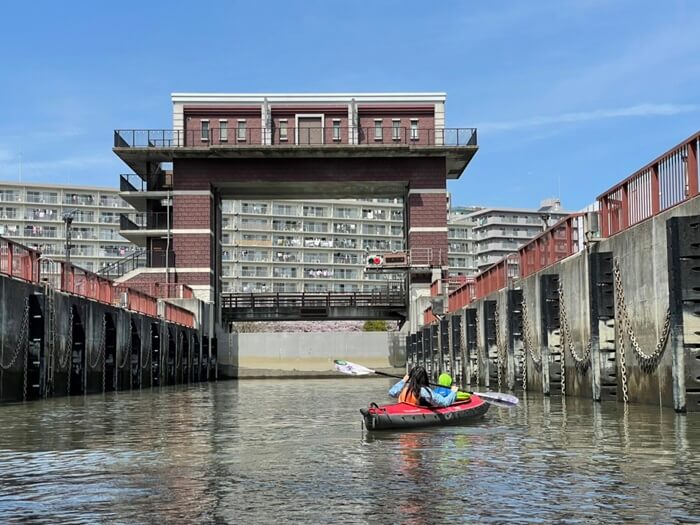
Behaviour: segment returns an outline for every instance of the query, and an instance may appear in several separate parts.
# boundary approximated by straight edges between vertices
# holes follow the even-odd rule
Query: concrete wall
[[[629,402],[673,407],[677,410],[699,410],[695,405],[686,407],[686,396],[690,396],[683,379],[694,364],[697,352],[692,340],[683,344],[683,334],[677,334],[680,343],[675,343],[670,335],[657,366],[644,371],[641,361],[632,348],[627,327],[623,326],[620,310],[623,296],[631,328],[643,354],[652,354],[662,338],[669,307],[669,274],[667,222],[671,217],[700,216],[700,198],[695,198],[658,215],[610,238],[590,243],[581,252],[524,279],[515,280],[511,287],[521,289],[527,314],[523,320],[523,338],[530,340],[532,353],[543,356],[539,365],[529,353],[526,359],[527,390],[547,395],[558,394],[562,385],[566,395],[601,399],[601,370],[606,367],[613,381],[610,396],[622,401],[626,394]],[[591,317],[596,283],[591,282],[591,254],[610,253],[619,266],[620,285],[613,286],[616,306],[614,320],[602,321],[614,326],[614,336],[607,335],[606,344],[614,344],[615,353],[601,353],[598,339],[591,327],[599,327],[598,320]],[[505,318],[515,314],[507,310],[507,296],[505,288],[469,305],[478,312],[480,353],[478,383],[493,388],[494,368],[498,362],[496,345],[487,342],[486,325],[495,321],[484,319],[486,301],[496,301],[499,315],[499,334],[502,342],[509,335]],[[554,293],[548,301],[555,301],[558,309],[554,325],[546,329],[543,320],[547,305],[542,278],[557,275],[562,294]],[[518,372],[517,360],[522,358],[522,352],[507,348],[507,360],[502,371],[502,383],[519,387],[523,383],[514,382],[514,374]],[[621,332],[624,340],[624,353],[620,346]],[[587,355],[590,347],[590,359],[577,360]],[[692,336],[692,329],[686,328],[685,333]],[[564,362],[564,374],[561,365],[562,355]]]
[[[314,333],[298,333],[232,333],[227,335],[227,341],[222,340],[219,349],[219,374],[224,377],[258,377],[325,376],[334,375],[333,366],[333,359],[343,359],[361,364],[374,369],[402,369],[405,365],[405,336],[397,333],[376,332]]]

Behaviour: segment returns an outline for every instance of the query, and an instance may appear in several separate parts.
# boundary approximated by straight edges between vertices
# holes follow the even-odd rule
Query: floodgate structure
[[[407,365],[423,362],[433,375],[449,370],[461,384],[626,402],[661,404],[682,411],[700,410],[700,362],[698,348],[696,261],[699,256],[698,133],[601,195],[594,211],[566,216],[512,255],[481,271],[474,277],[454,283],[449,277],[446,180],[459,178],[478,150],[475,128],[446,128],[444,93],[334,94],[217,94],[181,93],[172,95],[173,121],[171,129],[115,130],[113,152],[134,172],[121,177],[121,197],[141,214],[120,217],[120,232],[145,252],[146,266],[116,262],[107,279],[64,262],[54,263],[37,252],[3,238],[0,252],[2,332],[0,398],[6,401],[170,384],[220,377],[242,377],[251,365],[276,367],[275,360],[300,358],[262,345],[250,357],[236,347],[228,326],[239,321],[383,319],[400,321]],[[404,251],[371,253],[335,242],[344,233],[329,233],[317,249],[366,259],[369,272],[394,277],[366,292],[341,291],[284,293],[224,292],[222,284],[222,199],[307,199],[394,198],[403,203]],[[333,357],[320,350],[307,358],[330,371]],[[351,358],[377,367],[376,356],[357,348]]]
[[[475,128],[445,128],[445,95],[440,93],[253,95],[251,94],[173,94],[173,125],[171,129],[115,130],[113,152],[134,172],[121,178],[121,197],[142,214],[137,221],[127,214],[120,218],[120,232],[145,251],[146,266],[133,267],[125,260],[109,270],[109,280],[63,262],[60,269],[42,272],[42,255],[4,239],[3,280],[10,287],[22,287],[26,294],[13,290],[3,295],[3,397],[9,399],[26,399],[64,393],[77,393],[144,386],[144,381],[123,380],[116,369],[158,370],[157,380],[146,372],[132,371],[132,375],[146,374],[154,385],[189,380],[194,368],[239,373],[238,354],[226,346],[230,340],[224,327],[235,321],[277,320],[388,319],[416,327],[421,313],[413,308],[413,298],[429,293],[431,283],[448,266],[447,179],[458,179],[477,150]],[[222,199],[252,199],[375,198],[399,198],[404,205],[404,251],[375,254],[376,271],[401,274],[368,292],[286,293],[222,293]],[[331,239],[332,235],[317,249],[366,257],[360,248],[334,244]],[[22,330],[25,318],[37,325],[27,337]],[[62,300],[77,301],[86,311],[64,307]],[[26,296],[31,311],[25,316],[19,307]],[[67,373],[67,381],[56,379],[59,368]],[[127,359],[140,344],[142,355]],[[25,392],[24,383],[35,386],[36,392]],[[142,327],[133,317],[145,316]],[[158,367],[152,367],[156,351]]]
[[[406,337],[408,365],[424,364],[434,376],[444,370],[451,371],[463,385],[484,385],[493,389],[521,389],[537,393],[666,406],[681,412],[700,412],[700,202],[698,198],[698,149],[700,133],[695,134],[600,195],[594,211],[570,215],[521,248],[517,256],[508,257],[478,274],[474,281],[452,288],[448,280],[435,280],[432,288],[433,304],[426,304],[423,326]]]

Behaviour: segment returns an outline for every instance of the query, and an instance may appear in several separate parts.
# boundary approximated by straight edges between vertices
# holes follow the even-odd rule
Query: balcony
[[[357,146],[380,145],[406,145],[452,147],[477,146],[477,130],[473,128],[414,129],[403,127],[396,128],[356,127],[344,128],[322,127],[320,128],[288,128],[286,135],[280,133],[280,129],[252,128],[237,131],[236,135],[224,134],[218,128],[204,129],[178,130],[155,129],[147,130],[114,130],[114,148],[197,148],[253,146],[326,146],[349,145]]]
[[[140,246],[145,246],[147,237],[166,235],[168,230],[168,212],[144,212],[146,213],[128,214],[120,214],[120,227],[119,234],[126,239]],[[172,222],[169,226],[172,227]]]
[[[407,127],[350,127],[340,128],[339,127],[287,128],[285,135],[280,129],[260,128],[230,129],[226,131],[216,128],[175,130],[171,129],[118,129],[114,131],[114,152],[137,173],[143,176],[161,163],[171,162],[176,158],[210,158],[213,150],[218,158],[258,158],[262,155],[271,158],[287,158],[317,156],[346,158],[350,154],[356,157],[444,157],[446,161],[446,177],[458,178],[477,150],[477,130],[473,128],[449,128],[419,129]]]

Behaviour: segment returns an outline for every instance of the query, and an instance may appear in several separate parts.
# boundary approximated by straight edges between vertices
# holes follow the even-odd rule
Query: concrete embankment
[[[90,300],[78,295],[59,292],[47,283],[37,283],[0,275],[0,402],[21,401],[68,395],[88,394],[210,380],[216,377],[217,340],[201,328],[169,322],[161,317],[145,315],[114,304]]]
[[[476,384],[493,388],[524,389],[546,395],[561,395],[672,407],[678,411],[700,411],[700,294],[700,197],[687,201],[608,238],[588,240],[579,252],[525,278],[512,279],[504,288],[471,302],[466,307],[451,313],[441,322],[426,326],[406,339],[408,363],[425,363],[434,374],[443,369],[451,370],[465,385]]]
[[[404,373],[405,359],[404,337],[397,333],[387,332],[349,332],[327,333],[296,332],[292,333],[236,333],[228,334],[228,340],[219,354],[219,366],[220,376],[244,378],[261,377],[337,377],[338,373],[333,371],[333,359],[342,359],[359,363],[370,368],[400,375]]]

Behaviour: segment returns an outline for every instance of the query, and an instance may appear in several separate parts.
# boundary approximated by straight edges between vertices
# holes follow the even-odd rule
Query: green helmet
[[[452,383],[452,379],[450,375],[446,373],[442,373],[439,377],[438,380],[438,384],[441,386],[447,387],[451,387]]]

